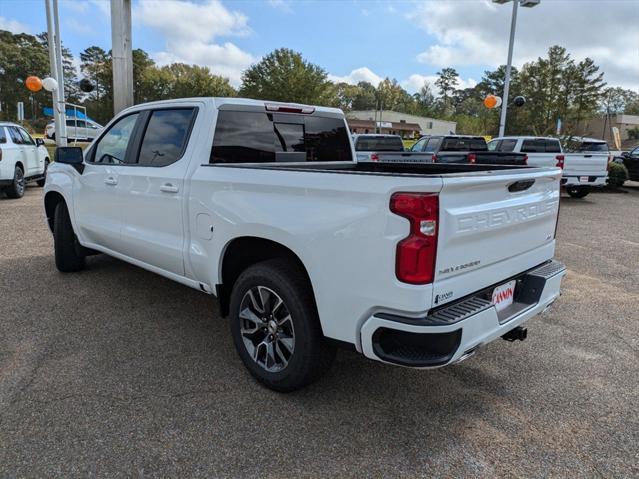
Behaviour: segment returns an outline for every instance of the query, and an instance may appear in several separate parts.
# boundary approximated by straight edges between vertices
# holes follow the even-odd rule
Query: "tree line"
[[[365,81],[354,84],[330,81],[327,71],[303,58],[302,54],[283,47],[273,51],[243,72],[241,85],[236,89],[224,78],[205,67],[178,63],[162,66],[157,65],[143,49],[133,50],[134,103],[173,98],[205,96],[235,96],[338,107],[346,111],[382,109],[456,121],[458,133],[495,135],[498,129],[499,111],[487,109],[482,103],[487,94],[502,96],[504,86],[505,66],[486,71],[476,86],[460,89],[460,76],[454,68],[444,68],[438,72],[434,84],[425,83],[417,93],[410,94],[395,79],[385,78],[377,86]],[[512,68],[509,99],[519,95],[526,97],[525,107],[508,109],[507,134],[553,134],[558,120],[562,121],[562,134],[571,134],[579,131],[585,120],[602,113],[639,114],[639,95],[631,90],[607,86],[602,73],[592,59],[577,61],[561,46],[552,46],[545,56],[524,65],[520,70]],[[41,106],[50,105],[50,95],[45,92],[30,94],[22,84],[27,75],[46,76],[49,68],[46,35],[14,34],[0,30],[0,117],[15,119],[16,101],[25,101],[26,117],[41,110]],[[103,124],[112,117],[113,105],[111,52],[94,45],[80,52],[80,74],[95,86],[91,93],[81,93],[77,87],[78,76],[71,53],[64,47],[65,91],[68,101],[86,106],[88,116]]]

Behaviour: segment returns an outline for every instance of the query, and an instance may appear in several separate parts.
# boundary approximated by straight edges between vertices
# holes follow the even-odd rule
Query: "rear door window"
[[[419,140],[411,147],[411,151],[415,152],[419,152],[423,151],[424,147],[428,140],[428,138],[423,138]]]
[[[13,143],[17,145],[21,145],[24,144],[24,140],[21,135],[17,127],[11,126],[10,126],[6,129],[8,129],[9,135]]]
[[[489,143],[489,149],[499,152],[513,152],[515,148],[517,143],[517,139],[506,139],[495,142],[494,141]]]
[[[428,152],[432,153],[433,152],[438,148],[441,143],[442,139],[441,138],[437,138],[431,137],[428,141],[428,142],[424,150],[424,152]]]
[[[160,167],[170,165],[181,158],[186,145],[194,114],[194,108],[185,108],[182,109],[155,110],[151,112],[141,145],[138,162],[139,166],[153,166]]]
[[[310,162],[343,161],[352,161],[352,156],[348,131],[343,119],[293,114],[220,110],[218,115],[210,163],[253,163],[306,161]]]
[[[29,134],[24,129],[20,128],[18,128],[19,133],[21,136],[23,140],[23,144],[28,145],[35,145],[35,142]]]

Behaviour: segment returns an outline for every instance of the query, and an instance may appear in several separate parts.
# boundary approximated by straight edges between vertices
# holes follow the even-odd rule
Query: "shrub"
[[[639,139],[639,127],[635,127],[633,128],[628,130],[628,138],[631,139]]]
[[[623,183],[629,179],[629,174],[627,168],[622,164],[614,162],[610,162],[609,166],[608,175],[608,184],[614,187],[619,187],[623,185]]]

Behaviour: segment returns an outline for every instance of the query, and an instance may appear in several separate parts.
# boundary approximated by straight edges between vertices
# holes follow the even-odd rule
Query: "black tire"
[[[586,186],[569,186],[566,190],[569,195],[570,196],[574,198],[583,198],[589,194],[590,192],[590,187]]]
[[[5,188],[5,192],[9,198],[16,199],[23,197],[25,190],[26,186],[26,182],[24,178],[24,172],[20,166],[16,166],[14,170],[14,176],[13,181],[11,185]]]
[[[49,164],[49,160],[47,159],[45,159],[45,166],[43,176],[43,178],[39,180],[37,180],[37,185],[40,187],[44,187],[46,182],[46,176]]]
[[[322,333],[320,323],[311,288],[305,273],[294,262],[284,259],[273,259],[256,264],[246,269],[239,277],[233,287],[230,304],[230,325],[234,343],[237,351],[245,366],[258,381],[270,389],[281,392],[290,392],[304,387],[316,380],[331,367],[337,349],[326,341]],[[241,306],[245,305],[250,291],[255,291],[258,287],[276,294],[273,301],[282,300],[281,306],[272,308],[271,321],[259,323],[240,318]],[[262,366],[249,352],[249,347],[243,340],[259,342],[260,338],[254,335],[264,335],[254,350],[260,352],[260,345],[264,354],[268,356],[266,342],[270,341],[275,352],[273,357],[284,362],[283,345],[278,338],[279,331],[289,341],[293,337],[293,349],[287,351],[286,364],[278,370],[268,371],[268,358]],[[272,335],[268,335],[276,314],[290,318]],[[256,333],[249,339],[244,329],[244,337],[242,330],[247,324],[255,326]],[[260,299],[266,318],[269,308],[264,306],[267,302]],[[276,363],[272,361],[272,368],[277,367]],[[288,328],[287,332],[281,330]]]
[[[76,248],[77,240],[73,230],[67,207],[63,200],[56,206],[54,220],[54,235],[55,262],[57,269],[61,272],[74,272],[82,270],[85,264],[85,257],[79,254]]]

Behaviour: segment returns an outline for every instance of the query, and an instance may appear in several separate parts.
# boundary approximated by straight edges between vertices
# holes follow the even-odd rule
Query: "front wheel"
[[[571,187],[567,187],[567,192],[571,197],[576,198],[583,198],[589,194],[590,192],[590,187],[586,186],[569,186]]]
[[[245,366],[256,379],[269,388],[281,392],[288,392],[302,388],[317,379],[330,368],[335,355],[335,347],[329,344],[323,336],[309,281],[304,272],[292,261],[277,259],[262,262],[248,268],[240,275],[233,288],[230,305],[230,325],[235,347]]]

